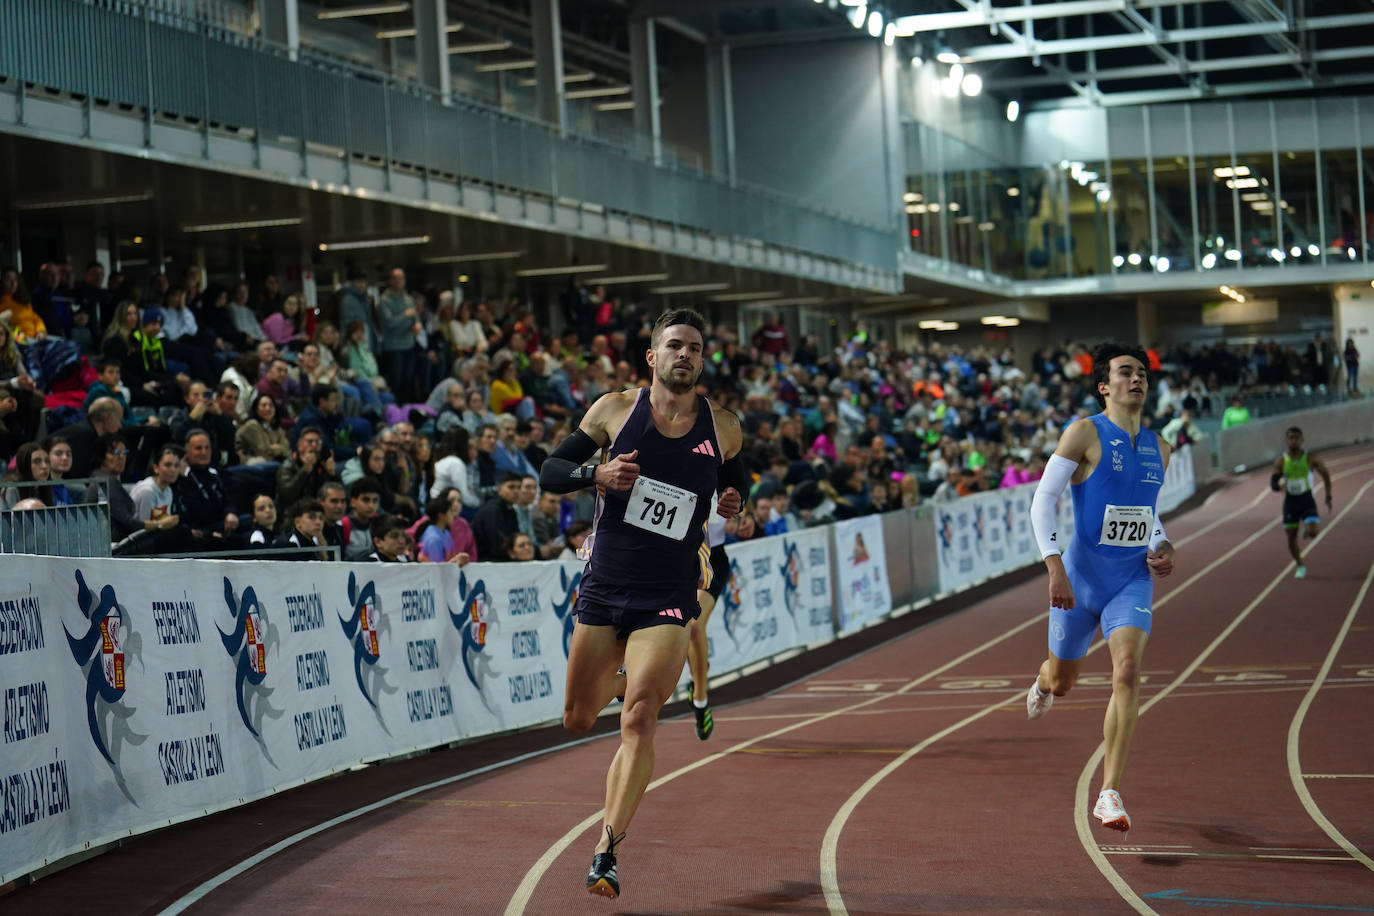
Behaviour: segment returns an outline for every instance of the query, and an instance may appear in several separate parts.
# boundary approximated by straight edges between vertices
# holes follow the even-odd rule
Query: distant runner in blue
[[[1049,653],[1027,695],[1028,718],[1043,718],[1055,698],[1065,696],[1079,677],[1083,660],[1099,628],[1107,642],[1112,658],[1112,691],[1102,728],[1106,748],[1101,789],[1092,813],[1105,827],[1126,832],[1132,826],[1120,794],[1120,784],[1137,719],[1141,660],[1152,622],[1153,575],[1161,578],[1173,572],[1174,552],[1155,510],[1170,455],[1169,445],[1140,423],[1148,389],[1146,352],[1140,348],[1108,342],[1093,353],[1093,382],[1102,413],[1073,422],[1060,438],[1031,503],[1032,528],[1049,574]],[[1058,504],[1063,491],[1070,483],[1075,523],[1073,538],[1065,551],[1058,528]]]

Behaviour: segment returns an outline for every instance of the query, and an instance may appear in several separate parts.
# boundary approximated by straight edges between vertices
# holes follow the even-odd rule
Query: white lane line
[[[866,795],[901,764],[929,745],[963,727],[988,715],[1023,695],[1025,690],[1019,690],[1008,700],[1000,700],[917,744],[900,758],[891,762],[857,789],[837,812],[828,828],[823,841],[820,866],[821,884],[831,916],[842,916],[848,912],[838,885],[837,855],[839,838],[849,817]],[[1157,609],[1202,578],[1222,565],[1232,557],[1268,531],[1271,526],[1265,525],[1240,544],[1218,558],[1158,600],[1153,607]],[[1267,488],[1248,503],[1178,542],[1179,547],[1199,537],[1218,525],[1248,511],[1270,492]],[[1038,622],[1048,617],[1048,613],[1043,613],[1033,619]],[[1094,651],[1106,643],[1100,642],[1089,650]]]
[[[1374,861],[1346,838],[1318,807],[1305,783],[1299,759],[1300,732],[1309,709],[1330,670],[1374,579],[1374,563],[1370,569],[1340,628],[1322,665],[1311,686],[1303,698],[1292,720],[1288,731],[1286,753],[1289,774],[1294,790],[1307,813],[1329,838],[1367,868],[1374,871]]]
[[[1307,773],[1302,775],[1306,779],[1374,779],[1374,774],[1321,774]]]
[[[1088,856],[1119,895],[1140,914],[1152,914],[1156,912],[1129,886],[1103,855],[1091,833],[1089,811],[1081,805],[1079,800],[1088,797],[1090,780],[1105,754],[1105,743],[1100,743],[1081,771],[1073,801],[1074,821],[1080,842]],[[1217,647],[1229,637],[1278,584],[1289,576],[1296,565],[1290,561],[1271,581],[1192,662],[1178,677],[1150,700],[1140,706],[1139,715],[1143,716],[1147,711],[1170,694],[1199,668]],[[1319,534],[1308,546],[1309,551],[1355,507],[1374,481],[1366,483],[1340,513]],[[1245,545],[1267,531],[1266,526],[1246,540]]]
[[[603,808],[568,831],[545,852],[531,867],[517,888],[505,911],[505,916],[519,916],[523,913],[537,885],[556,859],[569,847],[576,838],[600,823],[605,814]],[[673,771],[651,782],[647,788],[646,793],[696,769],[770,739],[885,700],[893,694],[869,698],[855,704],[815,716],[732,746]],[[909,682],[895,694],[902,694],[1044,620],[1049,614],[1043,613],[1037,617],[1028,620],[937,668]]]

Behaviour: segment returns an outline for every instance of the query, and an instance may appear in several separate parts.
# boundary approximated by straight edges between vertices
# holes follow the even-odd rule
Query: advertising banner
[[[892,611],[892,600],[886,570],[886,556],[881,517],[866,516],[836,523],[832,526],[837,574],[837,596],[836,605],[839,635],[844,635],[856,631],[869,621],[878,619]]]
[[[0,883],[79,849],[237,804],[367,761],[477,735],[560,718],[572,608],[581,564],[365,565],[11,557],[0,560],[0,689],[4,706],[0,785]]]
[[[1033,484],[975,494],[937,506],[932,516],[936,531],[940,591],[944,594],[1041,560],[1030,522],[1030,504],[1037,484]],[[1067,491],[1059,501],[1059,536],[1067,543],[1073,532],[1072,501]]]

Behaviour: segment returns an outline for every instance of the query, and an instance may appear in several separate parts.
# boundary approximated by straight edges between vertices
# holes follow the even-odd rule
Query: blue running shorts
[[[1152,622],[1153,584],[1148,576],[1127,581],[1114,595],[1104,596],[1095,594],[1091,585],[1073,581],[1075,604],[1074,609],[1050,608],[1048,647],[1055,656],[1064,660],[1076,660],[1085,656],[1099,628],[1104,639],[1117,629],[1127,626],[1137,627],[1149,634]]]

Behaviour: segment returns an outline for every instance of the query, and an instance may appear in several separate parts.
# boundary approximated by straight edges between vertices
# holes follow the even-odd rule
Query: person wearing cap
[[[167,364],[164,344],[160,336],[163,322],[163,314],[159,308],[147,308],[142,314],[139,327],[130,334],[130,348],[124,366],[123,377],[131,389],[137,387],[148,394],[147,400],[159,405],[178,406],[182,401],[182,385],[189,384],[190,378],[183,373],[173,374]],[[136,403],[143,399],[135,398]]]

